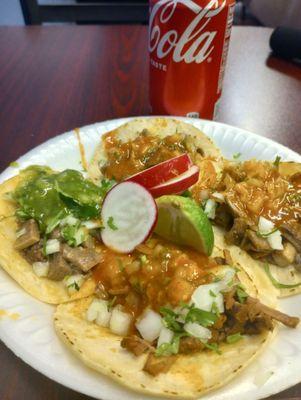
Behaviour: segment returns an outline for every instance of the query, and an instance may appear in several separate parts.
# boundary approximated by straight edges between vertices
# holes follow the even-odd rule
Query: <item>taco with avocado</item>
[[[242,264],[238,248],[234,253],[215,247],[211,259],[194,250],[174,245],[154,235],[145,243],[137,247],[135,251],[127,255],[118,255],[107,248],[103,262],[93,271],[98,287],[94,295],[81,300],[59,305],[54,315],[54,323],[56,332],[70,350],[86,365],[132,390],[146,394],[174,398],[196,398],[210,390],[216,389],[232,379],[258,355],[273,336],[278,322],[293,328],[300,320],[275,310],[276,292],[268,278],[253,259],[246,254]]]
[[[101,261],[101,254],[98,244],[99,231],[101,226],[100,215],[100,208],[103,197],[111,185],[109,181],[103,182],[102,186],[98,186],[83,177],[80,172],[72,170],[66,170],[60,173],[52,171],[49,167],[33,166],[22,171],[16,176],[0,185],[0,264],[6,272],[30,294],[37,299],[49,303],[56,304],[87,296],[94,292],[95,284],[91,276],[91,269]]]

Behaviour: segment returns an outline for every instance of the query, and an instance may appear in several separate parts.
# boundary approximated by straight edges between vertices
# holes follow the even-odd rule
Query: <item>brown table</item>
[[[53,27],[0,28],[0,170],[4,169],[9,163],[30,149],[48,138],[78,126],[118,117],[149,114],[148,93],[147,30],[142,26],[57,26]],[[219,120],[250,130],[278,141],[301,153],[301,67],[269,56],[268,40],[271,33],[269,28],[234,28],[232,38]],[[7,400],[49,400],[89,400],[86,396],[78,394],[49,380],[15,357],[12,352],[0,342],[0,400]],[[301,399],[301,383],[295,387],[273,397],[277,399]]]

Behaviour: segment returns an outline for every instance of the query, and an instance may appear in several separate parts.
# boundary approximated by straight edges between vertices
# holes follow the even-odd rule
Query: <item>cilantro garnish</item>
[[[188,311],[188,312],[186,316],[185,322],[195,322],[199,324],[204,327],[207,327],[212,325],[217,321],[218,317],[217,315],[212,312],[205,311],[197,308],[193,308]]]
[[[237,342],[243,338],[243,336],[239,333],[235,333],[237,334],[234,334],[227,336],[226,341],[228,344],[232,344]]]
[[[182,332],[183,328],[182,330],[181,324],[177,321],[177,319],[179,316],[177,313],[170,309],[166,307],[161,307],[160,310],[160,312],[163,316],[163,323],[165,326],[166,327],[174,332]]]
[[[233,159],[236,160],[240,158],[242,154],[243,153],[238,152],[238,153],[233,154]]]
[[[80,289],[80,288],[77,282],[74,282],[70,284],[66,287],[69,288],[73,288],[77,291],[81,290]]]
[[[168,356],[173,354],[177,354],[179,350],[180,338],[181,336],[182,338],[183,334],[175,334],[171,342],[172,343],[163,343],[156,349],[155,354],[157,357],[162,356]]]
[[[275,287],[279,289],[292,288],[298,287],[301,286],[301,282],[294,284],[283,284],[277,281],[272,275],[270,271],[269,265],[267,263],[264,265],[264,269],[269,278],[274,286]]]
[[[281,160],[281,157],[278,155],[277,155],[273,163],[273,164],[277,169],[279,166],[279,164]]]
[[[246,299],[248,296],[248,294],[246,292],[244,287],[242,286],[244,285],[238,284],[236,290],[236,294],[238,298],[239,303],[243,304],[244,302],[245,304]]]
[[[108,301],[107,308],[109,312],[113,307],[116,301],[117,297],[115,296],[110,300]]]
[[[216,297],[218,296],[210,289],[209,292],[210,296],[215,298]]]
[[[219,347],[217,343],[203,343],[205,347],[215,352],[220,355],[222,354],[221,349],[220,351]]]
[[[109,228],[115,231],[116,230],[118,230],[118,228],[115,224],[114,222],[114,218],[111,216],[110,216],[107,221],[107,226],[108,224]]]
[[[274,233],[279,229],[277,228],[275,228],[269,232],[265,233],[264,233],[257,231],[257,236],[264,238],[266,238],[273,234]]]
[[[211,312],[212,312],[218,317],[220,316],[220,312],[216,302],[213,302],[212,305]]]

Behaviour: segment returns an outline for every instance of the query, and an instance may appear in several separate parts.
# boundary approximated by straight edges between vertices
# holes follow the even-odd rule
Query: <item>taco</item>
[[[181,121],[169,118],[139,118],[131,121],[102,136],[101,141],[96,150],[93,158],[88,170],[90,177],[94,180],[98,181],[104,178],[114,179],[118,182],[134,174],[181,154],[188,153],[192,159],[193,163],[199,166],[201,171],[207,175],[206,171],[208,170],[210,179],[217,174],[221,157],[220,151],[206,135],[192,125]]]
[[[0,185],[0,264],[6,272],[30,294],[37,299],[49,303],[56,304],[90,295],[94,292],[95,284],[91,276],[91,270],[101,259],[97,238],[101,224],[99,217],[99,210],[102,199],[106,191],[110,186],[110,182],[106,182],[101,188],[83,177],[79,171],[68,170],[57,173],[46,167],[33,166],[21,171],[19,175],[8,180]]]
[[[195,398],[208,391],[218,388],[233,378],[257,356],[272,337],[277,320],[293,328],[299,323],[298,318],[290,317],[274,309],[276,293],[265,273],[258,268],[256,262],[245,253],[242,259],[238,247],[233,254],[216,247],[211,259],[195,251],[180,247],[154,236],[129,255],[117,255],[106,249],[104,260],[93,272],[99,286],[94,296],[73,302],[59,305],[54,315],[54,323],[56,331],[65,344],[84,364],[135,391],[153,395],[178,398]]]
[[[203,201],[204,207],[212,221],[224,230],[226,245],[236,245],[248,252],[268,274],[274,284],[280,291],[280,296],[285,296],[301,292],[301,164],[290,162],[280,162],[280,158],[276,158],[275,162],[252,160],[241,162],[224,161],[223,171],[219,178],[209,186],[200,181],[191,191],[193,198],[197,201]]]

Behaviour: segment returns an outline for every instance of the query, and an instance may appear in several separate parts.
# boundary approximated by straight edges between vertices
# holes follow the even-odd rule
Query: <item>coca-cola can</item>
[[[213,119],[217,112],[218,105],[222,90],[222,85],[233,19],[235,0],[150,0],[149,42],[150,64],[150,101],[153,115],[175,115]]]

